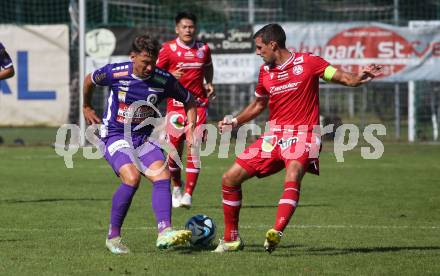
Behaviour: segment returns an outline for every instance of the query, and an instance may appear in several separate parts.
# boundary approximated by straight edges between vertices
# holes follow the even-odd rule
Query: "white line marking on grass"
[[[288,225],[287,228],[310,229],[382,229],[389,230],[393,229],[402,230],[406,230],[410,229],[415,230],[439,230],[440,226],[401,226],[373,225],[370,226],[366,225]],[[0,231],[9,232],[34,232],[32,231],[41,232],[64,231],[76,231],[99,230],[107,230],[108,227],[82,227],[78,228],[0,228]],[[238,228],[245,229],[266,229],[272,227],[272,225],[243,225]],[[156,230],[156,227],[124,227],[124,230]]]

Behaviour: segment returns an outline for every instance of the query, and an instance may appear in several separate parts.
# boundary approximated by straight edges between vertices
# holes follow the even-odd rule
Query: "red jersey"
[[[300,126],[308,125],[308,131],[313,130],[313,126],[319,125],[319,78],[323,76],[325,70],[330,64],[322,58],[313,55],[309,53],[293,53],[291,57],[281,65],[271,67],[268,65],[262,65],[260,69],[259,77],[255,93],[257,97],[269,97],[269,118],[271,129],[277,130],[272,126],[277,125],[282,127],[288,125],[296,129]]]
[[[161,48],[157,62],[157,66],[168,71],[174,71],[180,68],[184,69],[184,73],[179,81],[187,90],[191,92],[199,106],[207,106],[208,100],[203,84],[205,73],[205,67],[212,64],[211,53],[207,44],[199,41],[194,41],[193,45],[189,46],[186,45],[177,38],[177,39],[164,43]],[[175,100],[169,98],[168,103],[168,110],[173,107],[182,107],[183,105]]]

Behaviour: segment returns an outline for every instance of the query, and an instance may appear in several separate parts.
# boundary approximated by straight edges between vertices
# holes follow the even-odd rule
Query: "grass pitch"
[[[306,175],[303,182],[300,204],[277,250],[269,256],[263,249],[264,234],[274,223],[277,203],[282,191],[283,173],[264,179],[252,179],[243,185],[244,197],[240,223],[242,237],[246,245],[243,252],[219,255],[206,250],[194,250],[186,246],[162,252],[155,248],[156,231],[151,205],[151,186],[145,179],[135,197],[123,229],[123,236],[133,253],[127,256],[114,256],[107,251],[104,245],[108,225],[111,197],[119,182],[104,160],[85,160],[79,153],[74,157],[74,169],[66,169],[62,158],[56,155],[53,149],[44,147],[0,147],[0,275],[64,275],[69,274],[102,275],[299,275],[335,274],[340,275],[407,275],[440,274],[440,145],[386,144],[384,156],[378,160],[361,159],[359,147],[345,154],[345,163],[337,163],[330,146],[321,154],[321,176]],[[221,174],[233,163],[233,158],[220,159],[214,155],[203,158],[203,170],[194,195],[194,206],[191,210],[173,209],[173,225],[181,228],[190,216],[201,213],[212,217],[218,225],[217,238],[223,234],[223,218],[221,204]]]

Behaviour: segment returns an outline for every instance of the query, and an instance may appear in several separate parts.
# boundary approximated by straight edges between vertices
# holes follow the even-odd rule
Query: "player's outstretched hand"
[[[90,107],[83,107],[83,111],[84,117],[85,119],[88,124],[97,124],[101,123],[101,122],[100,118],[96,115],[96,113],[94,109]]]
[[[360,82],[362,83],[366,83],[379,76],[382,75],[383,71],[383,67],[382,65],[370,64],[363,69]]]
[[[226,129],[230,129],[237,126],[238,125],[237,120],[235,117],[234,119],[232,115],[226,115],[223,120],[218,122],[218,126],[220,133],[223,133]]]

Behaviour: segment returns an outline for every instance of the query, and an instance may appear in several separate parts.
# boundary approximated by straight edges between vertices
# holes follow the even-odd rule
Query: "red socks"
[[[235,186],[227,186],[222,184],[223,205],[224,215],[225,230],[224,231],[224,241],[228,242],[237,240],[238,236],[238,232],[239,212],[240,212],[242,196],[241,185]]]
[[[284,190],[282,194],[281,198],[278,204],[278,207],[274,229],[278,231],[283,231],[289,222],[296,208],[297,204],[299,200],[300,190],[300,183],[296,182],[284,182]]]

